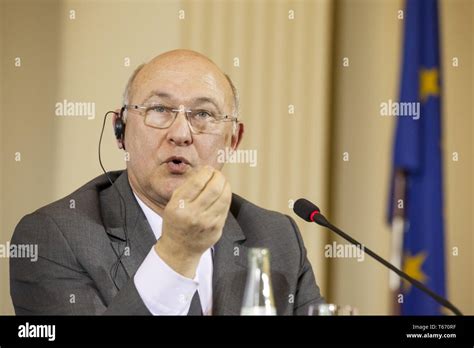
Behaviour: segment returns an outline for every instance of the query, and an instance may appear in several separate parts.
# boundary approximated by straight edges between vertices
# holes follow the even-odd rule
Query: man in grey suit
[[[240,315],[247,270],[247,252],[250,247],[264,247],[270,250],[271,273],[277,315],[307,314],[309,305],[323,302],[297,226],[290,217],[260,208],[232,193],[228,182],[220,171],[223,165],[218,159],[218,153],[225,149],[236,150],[242,138],[244,128],[237,118],[238,98],[231,80],[207,57],[189,50],[175,50],[158,56],[135,71],[126,88],[123,108],[115,114],[114,123],[118,146],[127,151],[127,170],[109,173],[96,178],[68,196],[24,217],[15,229],[12,244],[38,244],[38,261],[13,257],[10,262],[11,294],[16,314],[197,315]]]

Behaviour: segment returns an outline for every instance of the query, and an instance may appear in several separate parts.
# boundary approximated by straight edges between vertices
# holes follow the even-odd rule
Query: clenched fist
[[[163,222],[162,235],[155,245],[155,250],[162,260],[177,272],[189,278],[194,278],[201,255],[220,239],[230,206],[232,193],[229,184],[221,172],[209,166],[204,166],[191,175],[182,185],[175,190],[163,213]]]

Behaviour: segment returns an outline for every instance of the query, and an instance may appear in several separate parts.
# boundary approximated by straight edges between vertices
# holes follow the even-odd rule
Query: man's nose
[[[186,146],[192,143],[192,135],[190,127],[188,123],[185,111],[181,110],[176,117],[174,121],[168,129],[167,136],[168,141],[173,143],[178,146]]]

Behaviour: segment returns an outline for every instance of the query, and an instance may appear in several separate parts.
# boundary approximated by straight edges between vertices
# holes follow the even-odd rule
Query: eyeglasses
[[[131,105],[124,105],[123,108],[131,111],[136,111],[142,116],[144,116],[144,122],[146,125],[154,128],[163,129],[169,128],[173,123],[180,112],[184,112],[188,123],[191,129],[195,133],[213,133],[220,130],[220,122],[237,122],[239,118],[226,115],[220,115],[216,114],[211,111],[203,109],[198,109],[194,110],[181,108],[177,109],[172,107],[168,107],[160,104],[142,105]]]

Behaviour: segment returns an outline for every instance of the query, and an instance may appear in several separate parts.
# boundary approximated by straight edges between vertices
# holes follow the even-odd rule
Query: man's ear
[[[236,128],[232,135],[231,142],[231,148],[234,152],[237,149],[243,137],[244,131],[244,124],[240,122],[235,126]]]
[[[117,109],[114,111],[113,118],[113,127],[114,135],[115,137],[116,124],[120,116],[121,109]],[[116,138],[117,145],[119,149],[124,149],[124,144],[123,140],[119,139]],[[123,118],[122,121],[123,123]]]

